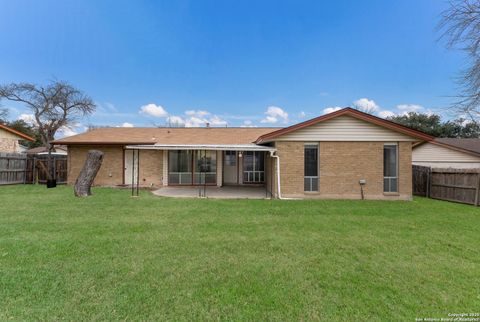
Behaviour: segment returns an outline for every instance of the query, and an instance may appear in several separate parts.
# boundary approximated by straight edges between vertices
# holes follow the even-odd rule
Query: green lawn
[[[139,198],[131,198],[128,190],[97,188],[91,198],[76,199],[70,187],[47,189],[42,186],[0,186],[0,320],[246,320],[402,320],[413,321],[417,317],[446,317],[447,313],[480,312],[480,209],[470,206],[418,198],[411,202],[353,201],[304,201],[167,199],[152,196],[149,192],[142,192]]]

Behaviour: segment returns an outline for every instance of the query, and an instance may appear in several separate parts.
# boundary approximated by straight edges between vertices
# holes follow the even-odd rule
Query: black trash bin
[[[54,180],[47,180],[47,188],[55,188],[57,186],[55,178]]]

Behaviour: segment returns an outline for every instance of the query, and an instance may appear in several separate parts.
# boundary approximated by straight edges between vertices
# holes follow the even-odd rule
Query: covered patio
[[[265,186],[224,186],[220,187],[214,186],[166,186],[152,192],[155,195],[165,197],[188,198],[196,198],[200,197],[220,199],[267,199],[271,198],[270,193],[266,190]]]

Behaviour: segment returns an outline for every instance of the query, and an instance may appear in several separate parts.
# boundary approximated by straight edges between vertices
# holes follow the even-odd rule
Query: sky
[[[462,53],[446,49],[437,27],[441,12],[446,8],[446,3],[440,0],[358,1],[282,1],[178,0],[174,1],[42,0],[0,0],[0,83],[23,82],[45,84],[54,79],[67,81],[91,96],[97,105],[97,111],[60,134],[69,135],[84,131],[89,125],[104,126],[163,126],[171,124],[190,126],[248,126],[286,126],[348,106],[372,109],[376,115],[383,117],[412,111],[442,114],[446,119],[457,116],[446,111],[458,89],[454,80],[465,63]],[[29,119],[30,112],[22,105],[2,100],[2,106],[10,109],[10,119]]]

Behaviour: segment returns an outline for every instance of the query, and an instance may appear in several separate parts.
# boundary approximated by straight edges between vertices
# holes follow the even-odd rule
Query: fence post
[[[432,183],[431,176],[431,169],[430,167],[427,171],[427,175],[426,190],[426,197],[429,198],[431,197],[431,181]]]
[[[475,195],[475,200],[474,204],[475,206],[479,206],[480,192],[480,172],[478,173],[477,174],[477,179]]]

